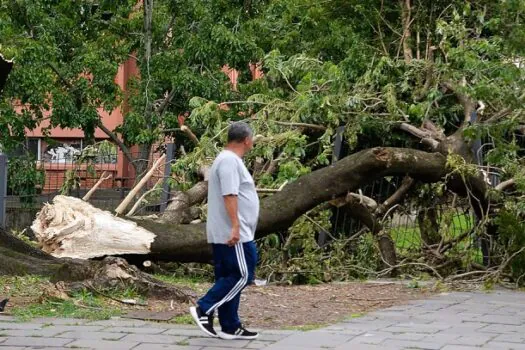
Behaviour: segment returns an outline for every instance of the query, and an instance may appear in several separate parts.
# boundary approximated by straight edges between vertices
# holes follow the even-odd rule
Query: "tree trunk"
[[[32,227],[43,249],[56,256],[86,258],[110,255],[121,255],[134,261],[156,260],[207,262],[211,259],[210,249],[206,241],[205,224],[180,225],[169,222],[147,218],[138,218],[133,221],[116,218],[109,213],[100,211],[81,201],[65,197],[56,196],[54,205],[45,206]],[[313,172],[284,187],[283,190],[261,201],[261,209],[256,237],[260,238],[273,232],[285,230],[300,216],[323,202],[340,197],[379,177],[409,174],[412,178],[427,182],[439,181],[446,172],[446,157],[437,153],[429,153],[412,149],[388,148],[373,148],[353,154],[330,166]]]
[[[367,207],[360,203],[358,199],[350,197],[348,203],[344,208],[348,211],[349,215],[357,219],[367,227],[373,235],[377,242],[382,259],[387,267],[395,266],[397,263],[397,259],[394,241],[392,239],[389,233],[383,230],[383,227],[381,223],[377,218]],[[394,268],[391,273],[392,278],[396,275],[397,272]]]
[[[170,201],[170,203],[161,217],[163,221],[169,222],[174,224],[189,223],[195,218],[191,211],[191,207],[200,203],[206,198],[208,189],[208,180],[199,182],[189,190],[184,192],[177,192],[174,197]]]
[[[124,288],[133,287],[143,294],[164,297],[168,296],[171,298],[183,301],[187,301],[194,297],[193,291],[166,284],[142,272],[122,259],[110,257],[103,260],[87,260],[59,259],[31,246],[6,232],[0,229],[0,275],[14,275],[18,276],[32,274],[50,277],[51,282],[65,282],[69,293],[89,287],[101,290],[118,287]]]

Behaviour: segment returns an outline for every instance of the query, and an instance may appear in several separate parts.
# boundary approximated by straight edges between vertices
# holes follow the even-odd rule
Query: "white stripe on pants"
[[[240,272],[241,272],[241,277],[239,280],[225,297],[215,304],[208,310],[206,312],[208,315],[225,303],[233,299],[236,295],[242,291],[246,284],[248,279],[248,271],[245,257],[244,252],[243,243],[239,243],[235,245],[235,249]]]

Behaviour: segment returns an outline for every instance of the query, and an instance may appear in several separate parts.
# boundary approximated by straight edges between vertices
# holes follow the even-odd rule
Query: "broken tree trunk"
[[[187,191],[183,192],[178,192],[170,199],[170,203],[161,217],[162,220],[168,222],[175,224],[190,223],[194,218],[191,211],[191,207],[202,202],[206,198],[208,190],[208,181],[201,181]]]
[[[109,257],[102,260],[89,260],[59,259],[31,246],[10,234],[0,228],[0,275],[13,275],[20,276],[28,274],[32,274],[50,277],[51,282],[64,282],[70,293],[84,288],[88,285],[101,290],[119,287],[124,288],[132,287],[137,289],[141,294],[175,298],[182,301],[187,301],[194,297],[192,291],[164,283],[128,264],[124,259]]]
[[[211,258],[211,251],[206,242],[205,224],[177,225],[167,221],[143,218],[133,221],[120,219],[94,208],[79,200],[82,206],[70,205],[63,209],[54,207],[66,201],[65,197],[58,197],[53,205],[46,207],[39,215],[32,227],[43,249],[56,256],[77,256],[81,253],[83,258],[111,255],[122,255],[129,259],[148,260],[157,260],[209,262]],[[377,178],[394,175],[408,175],[423,182],[437,182],[446,174],[446,157],[438,153],[429,153],[413,149],[391,148],[373,148],[353,154],[328,167],[317,170],[287,185],[279,192],[262,200],[259,220],[256,236],[258,238],[277,231],[286,230],[298,217],[322,203],[342,196]],[[90,249],[76,247],[85,244],[91,244]],[[69,214],[63,215],[63,210]]]

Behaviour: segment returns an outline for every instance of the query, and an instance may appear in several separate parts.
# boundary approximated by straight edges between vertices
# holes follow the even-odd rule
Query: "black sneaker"
[[[245,329],[243,325],[241,325],[235,332],[231,333],[222,331],[219,335],[220,338],[228,340],[238,339],[242,339],[249,340],[255,339],[259,336],[257,332],[252,332],[246,329]]]
[[[219,337],[213,327],[213,315],[207,315],[198,307],[190,307],[190,312],[194,320],[203,332],[212,337]]]

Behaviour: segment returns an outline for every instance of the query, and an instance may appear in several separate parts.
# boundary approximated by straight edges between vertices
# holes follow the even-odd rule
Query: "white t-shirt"
[[[207,238],[209,243],[222,244],[226,244],[231,236],[232,224],[225,207],[224,196],[231,195],[236,195],[238,199],[238,214],[240,225],[240,241],[243,243],[254,240],[255,233],[259,214],[259,200],[253,179],[240,157],[233,152],[228,150],[224,150],[217,157],[211,166],[208,188]]]

